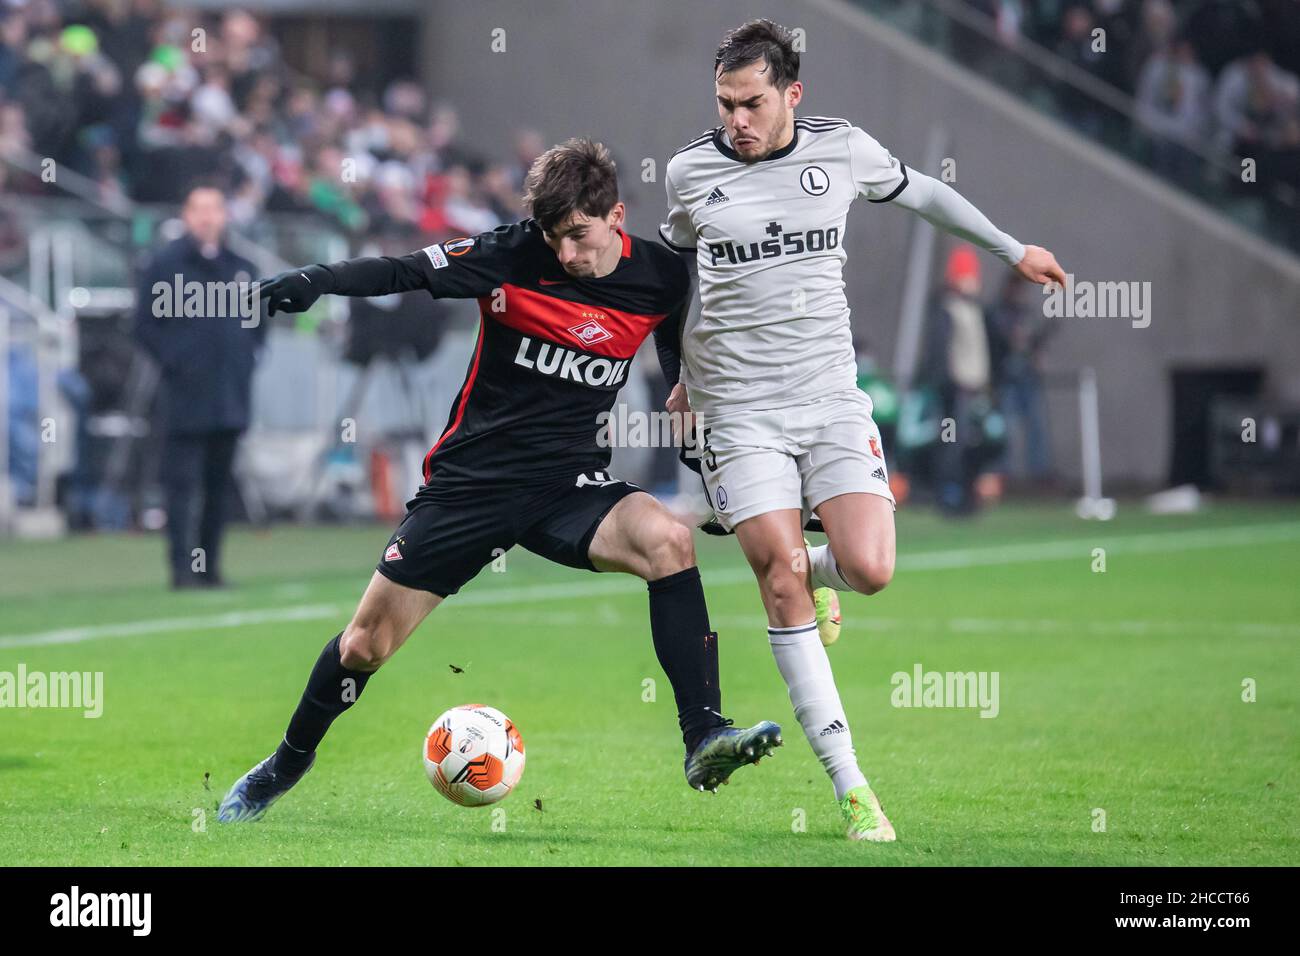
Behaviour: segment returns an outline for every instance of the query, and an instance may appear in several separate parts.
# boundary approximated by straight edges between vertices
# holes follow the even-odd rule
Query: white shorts
[[[801,509],[804,522],[821,503],[844,493],[871,493],[893,502],[879,431],[871,417],[872,402],[864,392],[854,390],[786,409],[740,412],[704,420],[701,471],[709,501],[723,527],[730,531],[742,521],[774,510]]]

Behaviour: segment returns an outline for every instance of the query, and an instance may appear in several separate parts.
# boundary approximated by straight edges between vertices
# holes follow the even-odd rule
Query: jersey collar
[[[725,127],[719,126],[714,130],[713,142],[720,153],[732,160],[738,162],[746,162],[735,151],[727,141],[725,133]],[[780,159],[790,154],[796,147],[798,140],[798,126],[795,122],[791,140],[787,145],[773,152],[757,162],[763,162]]]

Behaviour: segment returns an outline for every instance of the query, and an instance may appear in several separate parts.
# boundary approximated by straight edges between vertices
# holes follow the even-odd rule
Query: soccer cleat
[[[688,784],[695,790],[716,792],[719,785],[727,784],[732,773],[743,766],[758,763],[761,758],[770,754],[783,743],[780,726],[770,721],[763,721],[749,728],[734,729],[727,720],[727,724],[710,732],[685,760],[685,772]]]
[[[846,836],[851,840],[863,840],[875,842],[893,842],[896,838],[894,828],[885,815],[877,797],[868,785],[860,785],[849,790],[840,802],[840,809],[846,824]]]
[[[823,587],[814,589],[813,594],[816,621],[821,642],[824,646],[828,647],[837,641],[841,633],[842,617],[838,593],[832,588]],[[810,543],[804,538],[805,549],[810,548]]]
[[[274,802],[301,780],[314,764],[315,754],[303,772],[293,776],[272,769],[274,754],[258,764],[236,781],[221,803],[218,813],[218,821],[222,823],[239,822],[252,822],[260,819]]]
[[[836,642],[840,635],[842,622],[841,610],[837,592],[830,588],[818,588],[813,591],[816,622],[821,643],[827,647]]]

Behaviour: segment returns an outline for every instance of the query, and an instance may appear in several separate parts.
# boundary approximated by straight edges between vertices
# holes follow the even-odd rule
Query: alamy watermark
[[[705,451],[706,443],[700,417],[691,413],[660,411],[643,411],[629,408],[625,403],[618,403],[610,411],[598,413],[596,420],[598,430],[596,438],[598,446],[604,448],[684,448],[687,457],[700,457]]]
[[[238,318],[242,328],[256,328],[261,320],[260,282],[236,279],[228,281],[186,281],[182,274],[176,272],[170,282],[162,280],[155,282],[151,288],[152,300],[152,315],[156,318]]]
[[[1151,322],[1152,293],[1150,281],[1107,281],[1075,280],[1074,274],[1067,273],[1065,287],[1053,282],[1043,286],[1043,315],[1048,318],[1117,318],[1130,320],[1133,328],[1147,328]]]
[[[152,894],[148,892],[83,892],[78,885],[72,885],[69,892],[53,894],[50,899],[51,910],[49,920],[51,927],[91,927],[95,928],[110,927],[129,928],[134,936],[148,936],[151,931]]]
[[[52,672],[28,671],[25,664],[19,663],[16,672],[0,670],[0,708],[19,708],[82,709],[84,717],[93,719],[102,716],[104,696],[103,690],[104,672]]]
[[[979,708],[980,718],[995,718],[1000,710],[1000,673],[996,671],[986,672],[925,671],[921,663],[916,662],[911,673],[903,671],[895,672],[890,679],[894,689],[891,694],[891,705],[897,708]]]

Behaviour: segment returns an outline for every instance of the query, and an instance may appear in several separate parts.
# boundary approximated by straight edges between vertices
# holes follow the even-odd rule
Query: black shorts
[[[455,489],[425,485],[407,505],[407,514],[390,539],[376,569],[394,583],[445,597],[454,594],[486,565],[517,544],[538,555],[567,566],[595,571],[588,554],[592,540],[604,516],[625,496],[643,490],[632,484],[610,478],[606,472],[596,470],[562,483],[528,487]]]

